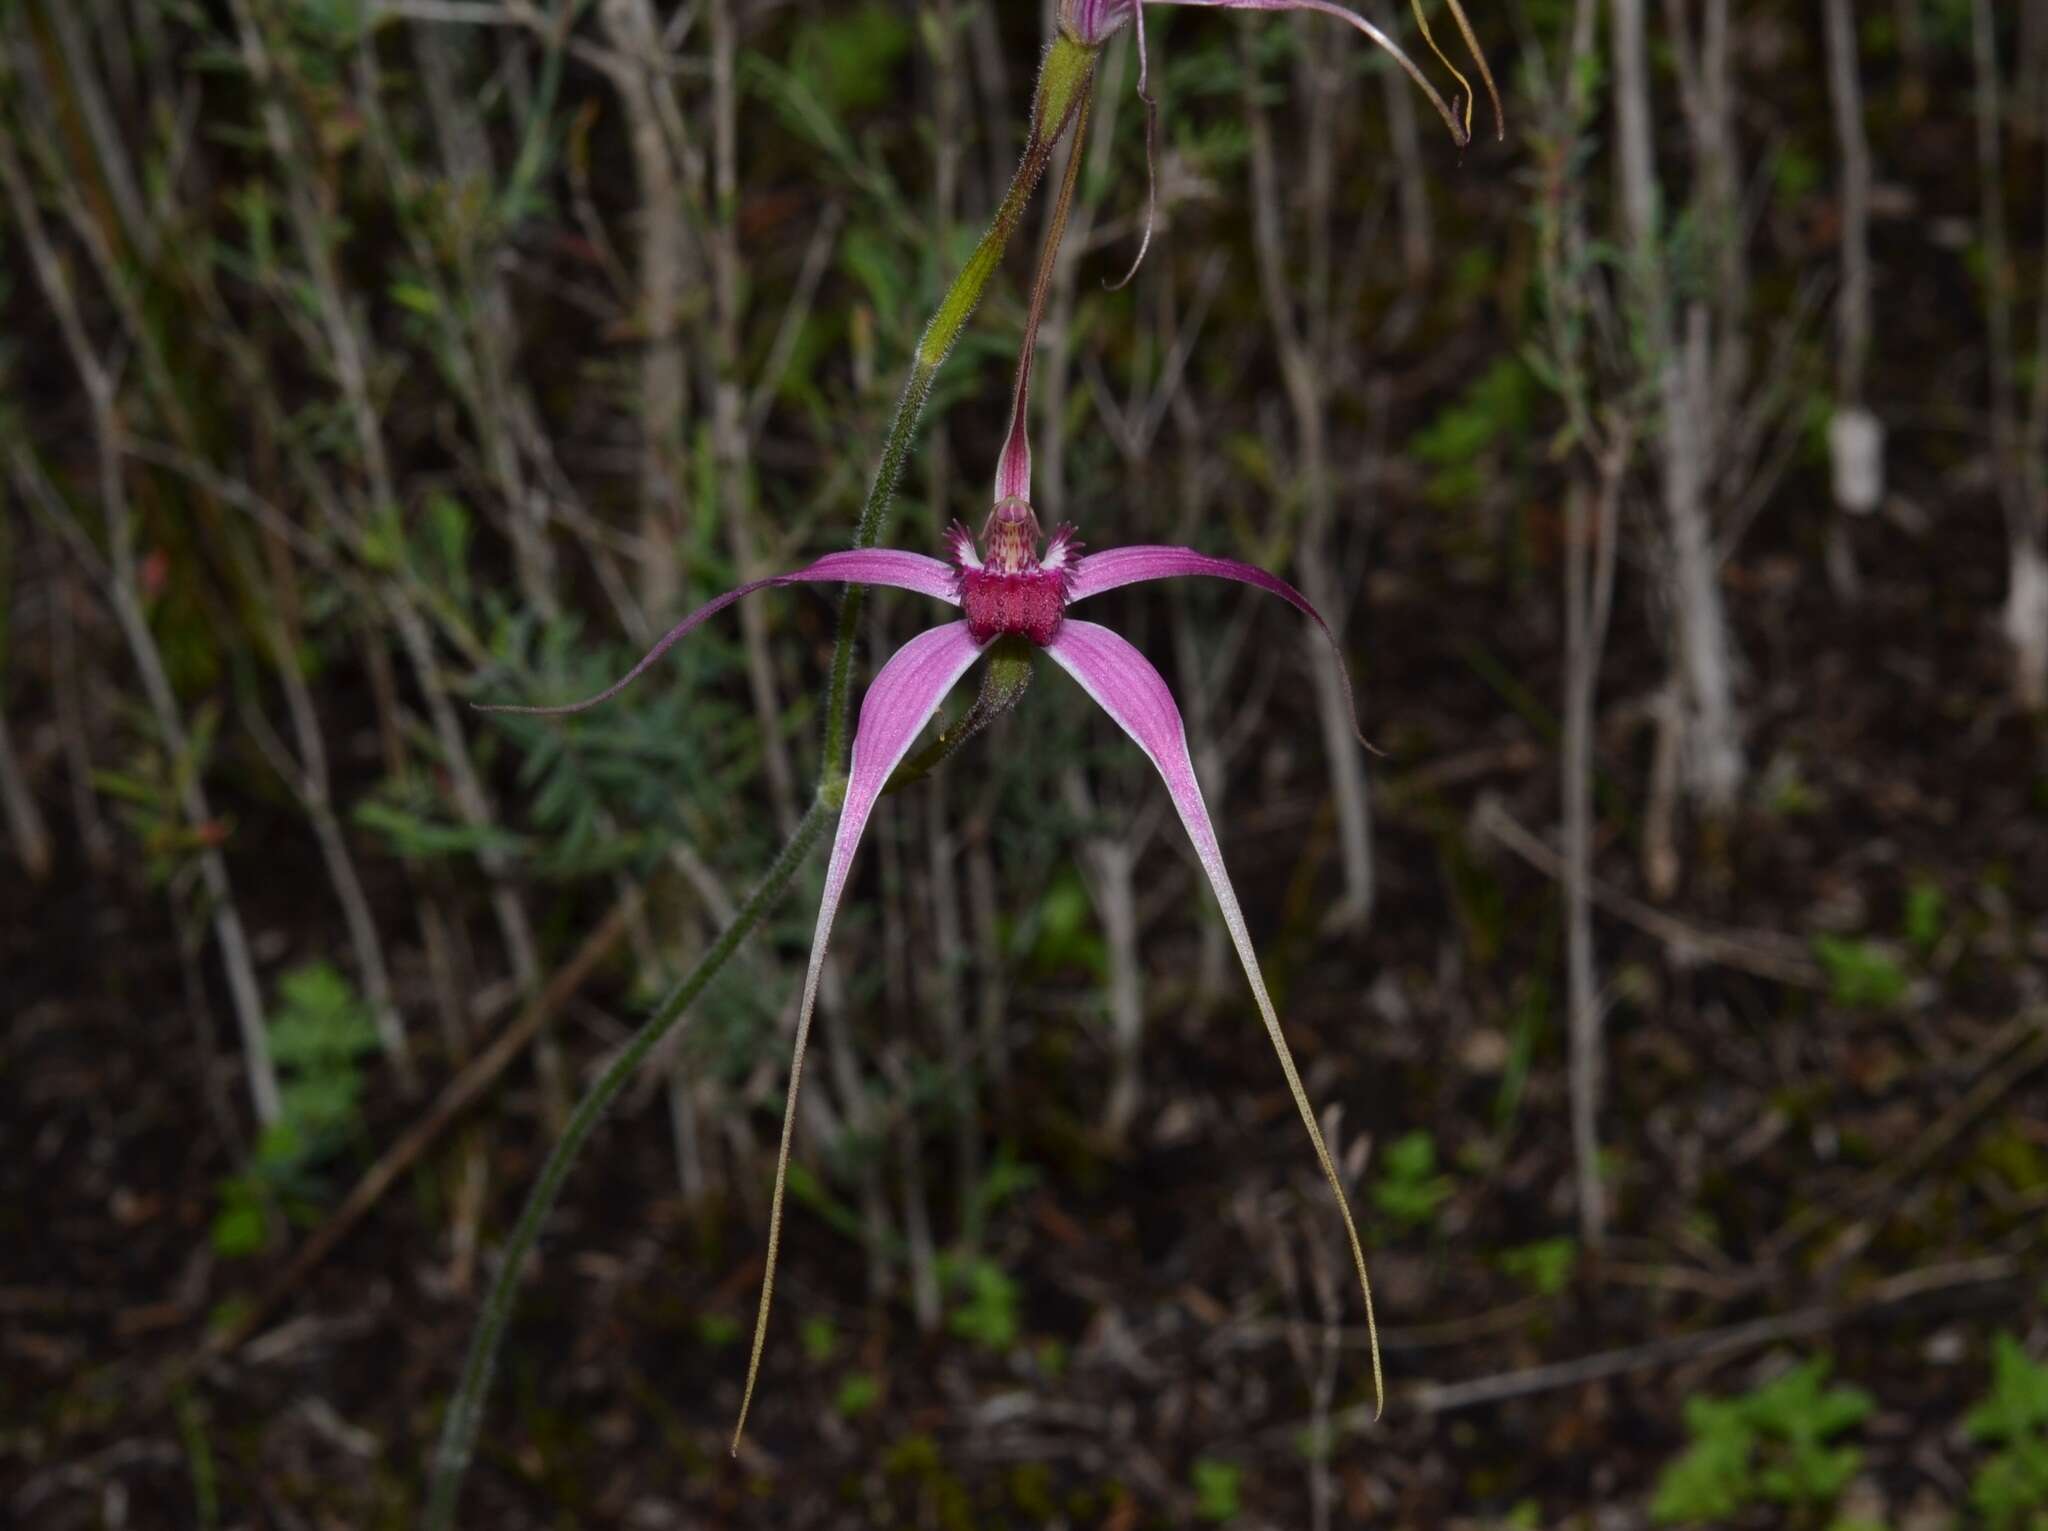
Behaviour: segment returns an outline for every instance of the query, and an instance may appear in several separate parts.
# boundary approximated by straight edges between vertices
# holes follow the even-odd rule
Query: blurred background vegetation
[[[1160,587],[1109,598],[1174,684],[1270,978],[1368,1228],[1391,1390],[1379,1423],[1342,1240],[1208,897],[1149,766],[1060,681],[877,816],[839,930],[801,1122],[781,1303],[747,1445],[729,1462],[788,1047],[819,869],[697,1005],[573,1178],[522,1293],[464,1523],[617,1526],[2048,1526],[2048,226],[2048,6],[2020,0],[1474,0],[1509,125],[1460,152],[1387,61],[1330,18],[1149,12],[1162,222],[1137,279],[1120,291],[1146,200],[1130,31],[1110,45],[1039,364],[1037,504],[1096,544],[1180,540],[1287,573],[1341,628],[1380,758],[1348,748],[1336,675],[1300,622],[1251,591]],[[568,1106],[759,877],[815,778],[830,600],[771,591],[702,631],[617,705],[567,722],[475,714],[466,703],[585,695],[710,594],[844,543],[917,331],[1009,180],[1051,8],[1022,0],[7,0],[0,4],[0,1143],[0,1519],[19,1526],[404,1526],[495,1250]],[[1023,306],[1020,247],[946,371],[899,504],[900,546],[984,514]],[[868,603],[869,659],[926,615],[897,596]],[[1407,14],[1361,7],[1423,55]]]

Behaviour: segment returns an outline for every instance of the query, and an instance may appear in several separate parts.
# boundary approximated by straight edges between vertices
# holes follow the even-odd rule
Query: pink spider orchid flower
[[[759,579],[725,593],[678,622],[623,678],[596,696],[565,706],[496,708],[508,712],[559,714],[581,711],[614,697],[705,621],[757,589],[803,583],[882,585],[910,591],[958,609],[959,617],[913,637],[881,666],[862,702],[802,994],[773,1194],[765,1275],[748,1381],[734,1438],[736,1446],[750,1404],[772,1297],[797,1091],[831,928],[872,809],[911,748],[957,683],[999,640],[1021,641],[1051,657],[1130,736],[1159,772],[1210,883],[1290,1091],[1339,1205],[1372,1325],[1372,1303],[1360,1242],[1335,1169],[1280,1026],[1192,762],[1181,713],[1165,681],[1144,654],[1109,627],[1071,615],[1070,608],[1127,585],[1188,575],[1233,580],[1276,595],[1316,622],[1336,650],[1336,637],[1309,601],[1290,583],[1253,565],[1179,546],[1137,545],[1084,554],[1068,526],[1045,540],[1028,498],[1029,449],[1019,428],[1006,445],[994,505],[978,541],[956,521],[946,537],[950,561],[899,548],[833,552],[797,570]],[[1382,1381],[1376,1344],[1372,1361],[1376,1394]]]
[[[1149,67],[1144,25],[1144,6],[1166,4],[1202,9],[1268,12],[1307,11],[1330,15],[1360,32],[1396,62],[1431,102],[1460,148],[1470,143],[1475,95],[1468,80],[1444,54],[1430,30],[1421,0],[1410,1],[1424,43],[1457,81],[1462,94],[1448,104],[1420,68],[1385,31],[1337,0],[1059,0],[1058,25],[1073,41],[1092,50],[1099,47],[1126,24],[1135,25],[1138,56],[1138,94],[1146,112],[1148,186],[1146,216],[1139,248],[1130,270],[1115,286],[1130,281],[1149,248],[1156,213],[1157,105],[1149,90]],[[1498,137],[1505,138],[1504,112],[1498,89],[1480,44],[1458,0],[1445,2],[1475,63],[1492,106]]]
[[[954,743],[1020,699],[1023,688],[1008,660],[1019,645],[1048,654],[1130,736],[1160,773],[1212,888],[1286,1081],[1342,1217],[1364,1298],[1376,1399],[1383,1399],[1383,1379],[1364,1255],[1344,1191],[1277,1018],[1195,773],[1180,711],[1162,676],[1137,648],[1108,627],[1067,615],[1071,606],[1127,585],[1183,576],[1229,579],[1276,595],[1316,622],[1343,665],[1338,638],[1307,598],[1285,580],[1249,564],[1171,545],[1135,545],[1085,555],[1069,526],[1044,539],[1030,502],[1029,400],[1036,338],[1080,163],[1078,152],[1070,158],[1032,289],[992,508],[978,541],[956,521],[945,538],[950,561],[903,549],[856,549],[829,554],[800,569],[759,579],[726,592],[676,623],[618,682],[584,701],[554,707],[496,707],[488,710],[548,715],[582,712],[617,695],[708,619],[757,589],[803,583],[882,585],[911,591],[956,607],[962,618],[921,632],[882,665],[861,703],[800,1004],[772,1198],[765,1270],[748,1373],[733,1441],[736,1452],[757,1380],[772,1299],[798,1090],[830,933],[862,835],[876,803],[955,685],[986,655],[992,661],[982,699],[954,735]],[[1353,731],[1360,738],[1355,703],[1347,684]]]

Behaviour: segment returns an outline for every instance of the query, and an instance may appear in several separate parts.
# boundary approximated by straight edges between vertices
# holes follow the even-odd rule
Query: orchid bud
[[[1033,108],[1032,136],[1035,143],[1049,146],[1063,136],[1092,86],[1099,44],[1086,42],[1077,34],[1062,27],[1043,57]],[[1084,7],[1107,8],[1111,0],[1071,0]]]
[[[1059,0],[1058,23],[1061,31],[1085,47],[1098,47],[1132,18],[1138,0]]]

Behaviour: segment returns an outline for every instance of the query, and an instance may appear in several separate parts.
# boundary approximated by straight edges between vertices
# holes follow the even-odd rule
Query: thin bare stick
[[[1602,455],[1598,486],[1575,482],[1567,491],[1565,568],[1566,668],[1562,773],[1572,1136],[1580,1238],[1595,1252],[1605,1244],[1606,1217],[1597,1128],[1603,1063],[1602,1018],[1592,933],[1593,756],[1596,696],[1616,565],[1618,508],[1629,448],[1623,441]]]
[[[287,751],[257,707],[247,709],[251,731],[283,781],[291,788],[310,821],[348,930],[356,967],[381,1045],[405,1093],[415,1090],[417,1077],[403,1023],[396,1004],[377,926],[332,798],[331,779],[317,710],[299,667],[298,650],[284,637],[281,618],[272,618],[266,637],[272,646],[274,667],[284,689],[297,752]]]
[[[1419,121],[1413,96],[1399,76],[1384,72],[1383,85],[1399,206],[1404,274],[1411,287],[1418,287],[1427,279],[1433,260],[1433,217]],[[1377,8],[1383,24],[1387,23],[1387,0],[1381,0]]]
[[[1339,331],[1330,308],[1335,133],[1333,80],[1317,64],[1319,50],[1306,48],[1310,120],[1307,132],[1306,300],[1298,304],[1291,289],[1277,169],[1267,116],[1251,91],[1245,106],[1251,126],[1252,226],[1260,280],[1294,425],[1298,473],[1306,505],[1294,559],[1305,594],[1337,634],[1343,633],[1350,604],[1335,555],[1336,502],[1328,447],[1330,358],[1323,349]],[[1369,790],[1362,757],[1353,740],[1350,682],[1330,644],[1318,641],[1308,651],[1336,815],[1345,893],[1327,917],[1331,927],[1357,929],[1369,919],[1374,896]]]
[[[2037,1008],[2016,1018],[1982,1050],[1984,1065],[1975,1082],[1931,1127],[1916,1134],[1909,1147],[1888,1157],[1844,1191],[1809,1203],[1768,1240],[1765,1248],[1772,1261],[1781,1260],[1801,1242],[1829,1222],[1865,1208],[1894,1187],[1912,1180],[2022,1080],[2048,1063],[2048,1010]]]
[[[1990,357],[1991,429],[1999,499],[2006,520],[2009,550],[2009,589],[2002,624],[2013,653],[2015,702],[2029,712],[2048,710],[2048,511],[2041,506],[2043,473],[2029,471],[2027,445],[2018,419],[2015,299],[2005,204],[2004,116],[1996,20],[1990,0],[1972,0],[1977,142]]]
[[[1849,0],[1824,0],[1829,81],[1840,160],[1842,284],[1837,306],[1837,406],[1861,406],[1872,330],[1872,274],[1869,243],[1873,170],[1864,115],[1855,23]]]
[[[62,563],[56,532],[45,533],[46,565],[53,571],[48,590],[51,636],[52,680],[57,726],[64,753],[72,813],[89,865],[99,871],[113,865],[113,841],[92,784],[93,770],[77,641],[77,612],[78,588],[74,572]]]
[[[2019,1262],[2008,1256],[1994,1256],[1914,1270],[1876,1284],[1864,1298],[1852,1304],[1809,1306],[1778,1315],[1458,1383],[1422,1385],[1411,1394],[1412,1405],[1421,1413],[1440,1414],[1536,1395],[1703,1358],[1726,1356],[1828,1332],[1878,1317],[1905,1303],[1971,1288],[2011,1283],[2022,1273]],[[1338,1416],[1343,1423],[1357,1428],[1370,1420],[1370,1412],[1359,1406]]]
[[[11,139],[0,131],[0,176],[46,300],[58,317],[60,330],[91,405],[108,554],[101,563],[56,491],[43,476],[25,442],[11,443],[10,468],[23,498],[38,503],[58,528],[96,564],[140,677],[164,750],[176,767],[178,803],[192,830],[215,822],[199,770],[183,768],[192,760],[192,744],[177,697],[141,601],[135,546],[135,526],[127,496],[114,377],[90,341],[63,266],[49,238]],[[282,1105],[254,963],[221,849],[209,844],[195,858],[211,905],[211,914],[241,1034],[252,1104],[260,1123],[268,1127],[281,1117]]]
[[[640,533],[644,548],[639,587],[642,603],[657,620],[674,606],[680,592],[678,556],[688,519],[683,494],[687,466],[685,442],[689,397],[681,318],[683,293],[700,280],[698,253],[686,238],[682,167],[677,164],[655,98],[649,69],[660,54],[657,23],[647,0],[604,0],[599,12],[611,37],[627,58],[648,60],[647,68],[622,68],[612,81],[621,101],[639,194],[636,332],[640,337]]]
[[[16,856],[32,881],[41,882],[48,876],[52,862],[52,840],[13,742],[6,717],[8,662],[12,656],[13,602],[16,541],[12,524],[0,525],[0,803]],[[53,593],[61,599],[61,589]]]
[[[156,224],[148,215],[106,90],[92,63],[80,7],[72,0],[44,0],[43,12],[56,33],[77,114],[83,120],[103,189],[117,214],[123,234],[146,260],[157,254]]]
[[[285,175],[288,220],[305,267],[317,322],[312,342],[338,383],[355,440],[364,485],[355,508],[357,521],[400,503],[383,435],[381,413],[370,389],[369,344],[336,263],[336,252],[308,168],[321,158],[301,153],[283,101],[284,81],[270,51],[265,30],[248,0],[231,0],[243,62],[259,92],[261,118],[270,150]],[[401,577],[381,579],[377,588],[425,702],[457,813],[468,828],[491,828],[494,815],[436,657],[427,615],[432,606],[414,584]],[[512,862],[501,846],[487,845],[477,856],[491,882],[491,902],[517,983],[528,992],[538,986],[540,973],[532,927],[512,875]],[[536,1048],[536,1067],[550,1114],[560,1120],[568,1105],[559,1052],[551,1037],[543,1034]],[[301,474],[310,489],[331,476],[301,463]],[[332,518],[345,535],[360,534],[337,509]],[[545,593],[528,590],[538,604]]]
[[[0,708],[0,806],[4,811],[15,855],[32,881],[41,882],[48,877],[52,863],[51,838],[22,768],[6,722],[4,708]]]
[[[1698,958],[1784,984],[1818,990],[1827,987],[1826,976],[1799,943],[1770,933],[1724,931],[1692,924],[1632,898],[1591,877],[1587,884],[1594,903],[1656,938],[1682,957]],[[1483,801],[1474,818],[1474,830],[1492,837],[1545,875],[1562,880],[1564,860],[1518,822],[1491,796]]]
[[[1734,656],[1709,520],[1707,467],[1713,421],[1687,356],[1703,357],[1705,344],[1682,343],[1665,274],[1667,259],[1652,124],[1644,0],[1611,0],[1616,146],[1632,290],[1647,342],[1659,403],[1664,546],[1661,575],[1671,604],[1673,669],[1685,780],[1693,796],[1710,817],[1723,818],[1733,811],[1747,773],[1734,699]],[[1695,128],[1695,146],[1717,142],[1712,126]],[[1712,51],[1715,58],[1725,56],[1725,42]],[[1718,121],[1703,104],[1704,121]]]
[[[1837,509],[1850,515],[1868,514],[1878,507],[1884,493],[1884,438],[1882,426],[1864,403],[1865,376],[1872,335],[1872,272],[1869,242],[1873,171],[1864,113],[1855,21],[1848,0],[1824,0],[1829,89],[1834,111],[1839,170],[1841,287],[1836,303],[1836,395],[1829,430],[1833,494]],[[1838,593],[1853,598],[1859,586],[1849,526],[1838,517],[1829,529],[1828,570]]]
[[[739,207],[737,172],[737,33],[730,0],[709,0],[712,140],[712,202],[715,212],[707,228],[716,366],[711,429],[723,520],[741,583],[768,573],[754,530],[754,492],[745,385],[741,375],[741,262],[736,221]],[[783,726],[784,708],[771,654],[767,608],[749,601],[740,605],[739,622],[770,797],[780,830],[789,835],[798,818],[799,787]]]
[[[1156,816],[1148,812],[1134,821],[1127,815],[1101,813],[1078,768],[1070,768],[1062,777],[1062,788],[1072,812],[1091,828],[1078,847],[1079,868],[1104,933],[1109,982],[1110,1040],[1110,1074],[1100,1131],[1113,1146],[1126,1143],[1142,1098],[1141,1046],[1145,1025],[1144,974],[1136,878],[1137,862]]]
[[[558,614],[554,561],[547,537],[549,501],[534,482],[520,450],[517,424],[531,421],[533,412],[524,408],[513,365],[520,338],[519,311],[507,291],[496,249],[476,234],[481,225],[471,221],[450,237],[462,293],[442,292],[432,311],[437,355],[455,385],[478,441],[488,492],[480,498],[496,512],[493,520],[512,547],[517,584],[526,603],[545,619]],[[447,176],[460,188],[496,188],[496,174],[487,133],[467,92],[456,80],[443,38],[434,27],[412,28]],[[365,33],[356,52],[357,92],[378,154],[394,184],[400,208],[424,202],[417,175],[384,117],[378,56]],[[440,257],[430,234],[410,218],[404,228],[426,280],[438,288]]]

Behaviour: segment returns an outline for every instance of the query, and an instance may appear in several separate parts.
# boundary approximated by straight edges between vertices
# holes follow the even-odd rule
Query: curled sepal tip
[[[1120,290],[1131,282],[1144,262],[1152,241],[1157,218],[1159,170],[1158,137],[1159,115],[1158,104],[1150,89],[1147,39],[1144,26],[1143,9],[1141,4],[1136,11],[1135,31],[1138,60],[1137,94],[1145,112],[1145,144],[1147,181],[1144,220],[1138,248],[1129,267],[1121,278],[1104,283],[1109,291]]]
[[[1404,71],[1424,94],[1446,125],[1455,143],[1462,147],[1469,141],[1468,128],[1422,71],[1387,33],[1367,19],[1334,0],[1147,0],[1147,3],[1176,4],[1193,8],[1246,10],[1266,12],[1305,10],[1332,16],[1359,31],[1384,52]]]
[[[1503,103],[1495,80],[1475,32],[1458,0],[1446,0],[1446,5],[1478,70],[1490,101],[1496,125],[1496,139],[1505,140],[1505,117]],[[1475,94],[1464,74],[1453,64],[1436,42],[1428,25],[1422,0],[1410,0],[1424,43],[1458,82],[1464,93],[1463,125],[1469,142]]]

